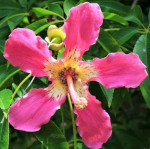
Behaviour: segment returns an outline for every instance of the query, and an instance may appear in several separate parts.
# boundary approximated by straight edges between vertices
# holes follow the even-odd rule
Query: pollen
[[[67,83],[66,76],[69,75],[72,77],[73,82],[75,82],[76,81],[78,77],[78,73],[76,73],[76,69],[71,67],[65,67],[64,69],[60,71],[59,76],[60,81],[61,79],[61,83],[67,85]]]

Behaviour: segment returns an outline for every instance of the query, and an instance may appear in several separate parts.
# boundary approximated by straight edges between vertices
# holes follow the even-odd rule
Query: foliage
[[[0,0],[0,149],[8,149],[8,145],[10,149],[36,149],[43,148],[55,149],[59,148],[64,149],[73,148],[73,138],[71,118],[67,101],[62,107],[62,109],[57,111],[51,122],[46,125],[44,125],[40,131],[35,133],[28,133],[14,130],[11,125],[9,130],[7,115],[9,106],[13,102],[12,97],[18,98],[28,92],[32,88],[47,87],[48,81],[46,78],[35,78],[30,87],[27,87],[32,78],[28,78],[24,84],[18,89],[17,87],[26,76],[26,74],[17,68],[10,65],[3,57],[4,45],[11,31],[17,27],[32,29],[37,34],[44,38],[48,35],[46,32],[49,25],[54,24],[58,26],[62,26],[65,19],[68,17],[70,8],[79,4],[80,3],[85,2],[85,0],[66,0],[62,1],[54,0]],[[89,83],[90,90],[92,94],[96,95],[97,99],[103,101],[103,107],[110,115],[113,128],[113,133],[108,142],[103,145],[103,149],[146,149],[150,148],[150,121],[149,117],[150,113],[150,78],[148,77],[145,81],[141,83],[140,87],[131,89],[120,88],[116,89],[106,89],[100,84],[93,82]],[[122,1],[127,4],[122,3],[117,0],[89,0],[89,2],[95,2],[100,5],[104,16],[104,22],[101,28],[100,35],[95,45],[91,46],[89,51],[84,56],[84,60],[89,61],[95,57],[104,58],[108,53],[120,51],[127,53],[133,52],[138,54],[143,63],[147,66],[147,70],[150,76],[150,10],[148,7],[144,8],[144,14],[140,5],[132,4],[127,1]],[[79,135],[77,135],[78,149],[86,149]],[[63,55],[61,50],[58,55],[60,57]],[[12,94],[17,90],[16,94]],[[64,123],[62,120],[63,116]]]

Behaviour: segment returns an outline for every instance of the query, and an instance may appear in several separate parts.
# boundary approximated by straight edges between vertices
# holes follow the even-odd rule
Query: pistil
[[[73,80],[71,76],[69,75],[67,75],[66,78],[68,87],[69,93],[71,96],[71,98],[75,106],[78,110],[82,110],[86,108],[88,103],[86,99],[82,97],[78,97],[74,87]]]

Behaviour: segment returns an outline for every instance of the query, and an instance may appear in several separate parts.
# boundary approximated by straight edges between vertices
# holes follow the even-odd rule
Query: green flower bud
[[[50,49],[57,51],[61,49],[64,45],[63,41],[65,38],[65,34],[61,26],[59,29],[58,27],[54,25],[50,25],[47,32],[48,38],[47,36],[46,40],[49,44],[50,45]]]

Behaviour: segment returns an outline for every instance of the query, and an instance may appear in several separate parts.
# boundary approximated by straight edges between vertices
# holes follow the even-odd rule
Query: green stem
[[[121,29],[119,28],[112,28],[108,29],[104,29],[104,31],[117,31]]]
[[[18,13],[20,14],[15,14],[11,16],[9,16],[4,20],[0,23],[0,27],[6,22],[10,19],[11,19],[17,16],[29,16],[29,13]]]
[[[128,52],[132,52],[126,48],[122,46],[119,47]]]
[[[22,70],[19,69],[15,71],[9,75],[0,83],[0,87],[2,87],[4,83],[14,75]]]
[[[12,102],[16,94],[20,88],[31,76],[31,74],[29,74],[18,86],[12,96],[11,102]]]
[[[70,96],[68,93],[67,98],[68,96],[68,101],[70,109],[72,120],[73,129],[74,143],[74,149],[77,149],[77,144],[76,131],[75,120],[74,116],[73,109]]]
[[[77,142],[81,142],[82,144],[82,140],[80,139],[76,139]],[[70,144],[75,141],[73,140],[71,140],[68,142]]]
[[[62,127],[63,133],[65,137],[65,133],[64,120],[63,107],[64,106],[61,106],[61,112],[62,124],[63,124]]]

